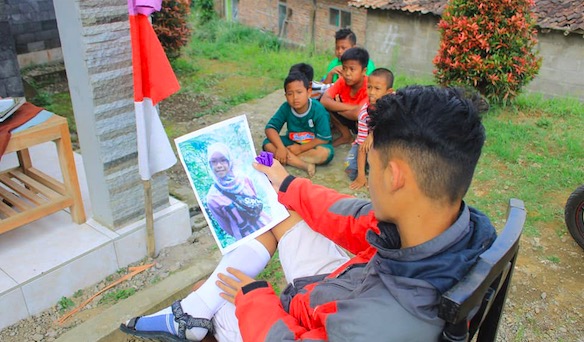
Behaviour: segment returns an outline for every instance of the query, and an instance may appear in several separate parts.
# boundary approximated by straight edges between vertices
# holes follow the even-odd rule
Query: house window
[[[329,11],[329,21],[330,25],[331,25],[342,28],[346,28],[351,26],[351,13],[348,11],[346,11],[334,8],[330,8]]]
[[[288,11],[287,5],[285,0],[284,1],[280,0],[278,6],[278,35],[281,37],[286,37],[286,31]]]

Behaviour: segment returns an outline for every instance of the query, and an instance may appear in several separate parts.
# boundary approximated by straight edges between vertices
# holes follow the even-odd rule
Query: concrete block
[[[63,296],[70,296],[76,291],[96,283],[103,279],[108,275],[114,273],[118,268],[113,243],[110,242],[82,256],[55,270],[48,272],[37,278],[22,286],[22,289],[27,306],[31,315],[37,314],[56,304],[59,299]],[[49,287],[52,291],[46,291]]]
[[[4,294],[8,292],[18,285],[16,281],[13,279],[7,274],[1,270],[0,271],[0,295]]]
[[[26,44],[38,41],[37,37],[36,37],[35,33],[24,33],[20,34],[14,35],[15,39],[15,43],[18,45],[19,44]]]
[[[56,20],[47,20],[39,22],[38,23],[41,27],[42,30],[57,30],[57,24]]]
[[[190,219],[188,212],[188,206],[184,203],[170,197],[170,206],[154,213],[155,247],[157,254],[162,249],[166,247],[177,245],[186,241],[191,234]],[[129,226],[120,229],[116,232],[120,234],[120,238],[115,241],[116,253],[118,257],[119,267],[124,267],[143,258],[147,254],[146,239],[145,221],[142,220]]]
[[[28,317],[29,316],[28,311],[24,297],[22,291],[18,288],[13,289],[13,290],[0,294],[0,307],[3,308],[0,312],[0,329],[2,329]]]
[[[45,45],[44,41],[38,41],[40,42],[36,42],[28,43],[27,46],[28,51],[31,52],[45,50]]]

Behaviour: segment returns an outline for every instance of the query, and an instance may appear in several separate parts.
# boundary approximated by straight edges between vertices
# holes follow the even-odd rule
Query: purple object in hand
[[[258,156],[254,159],[259,163],[266,166],[271,166],[273,163],[273,155],[271,152],[263,151],[262,151],[259,156]]]

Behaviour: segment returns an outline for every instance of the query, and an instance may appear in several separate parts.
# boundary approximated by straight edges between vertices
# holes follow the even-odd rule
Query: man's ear
[[[388,88],[385,94],[385,95],[389,94],[393,94],[395,92],[393,88],[391,87],[389,88]]]
[[[390,160],[387,166],[386,170],[390,175],[389,183],[392,191],[400,190],[405,184],[405,174],[404,165],[398,160]]]

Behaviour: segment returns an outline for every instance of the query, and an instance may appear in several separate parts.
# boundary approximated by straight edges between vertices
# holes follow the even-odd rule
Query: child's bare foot
[[[306,170],[308,174],[308,178],[312,178],[315,175],[316,171],[316,165],[311,163],[307,163]]]
[[[341,136],[335,139],[334,139],[332,143],[333,147],[336,147],[344,144],[348,144],[352,142],[353,140],[352,136]]]

